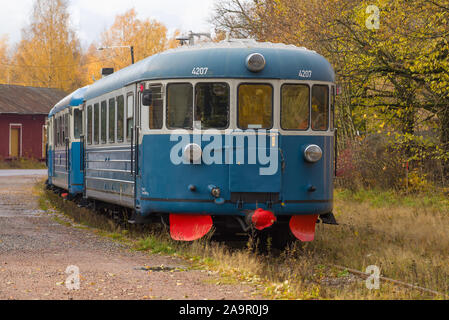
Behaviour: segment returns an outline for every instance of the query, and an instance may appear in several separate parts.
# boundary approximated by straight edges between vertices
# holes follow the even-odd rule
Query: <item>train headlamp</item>
[[[248,69],[252,72],[258,72],[262,71],[265,67],[266,63],[266,61],[263,55],[259,53],[253,53],[248,56],[246,60],[246,65]]]
[[[202,150],[200,146],[198,144],[192,143],[193,144],[188,144],[185,148],[183,154],[184,159],[188,162],[190,163],[199,164],[201,161],[202,154]]]
[[[306,160],[307,161],[311,163],[315,163],[321,160],[323,154],[322,150],[319,146],[315,145],[310,145],[308,146],[307,146],[304,152],[304,156]]]

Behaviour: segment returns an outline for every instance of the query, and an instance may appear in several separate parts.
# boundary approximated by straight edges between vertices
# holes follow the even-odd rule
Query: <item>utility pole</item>
[[[100,47],[96,49],[100,51],[107,49],[122,48],[128,48],[130,49],[131,57],[131,61],[133,65],[135,63],[134,52],[134,47],[132,46],[110,46],[108,47]]]

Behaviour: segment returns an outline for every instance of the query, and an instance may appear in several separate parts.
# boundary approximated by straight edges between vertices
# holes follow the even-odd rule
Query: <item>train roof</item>
[[[111,75],[97,81],[88,88],[85,94],[85,100],[89,100],[121,88],[127,85],[144,80],[176,79],[227,78],[262,79],[308,80],[315,81],[335,82],[335,74],[331,65],[324,57],[313,51],[291,45],[277,44],[266,42],[257,42],[253,40],[227,40],[217,43],[208,43],[200,45],[182,47],[165,51],[142,60]],[[246,66],[246,58],[253,53],[259,53],[265,56],[266,62],[265,69],[257,73],[249,71]],[[196,67],[208,68],[207,75],[194,75],[192,69]],[[311,76],[303,79],[299,75],[301,70],[311,71]]]
[[[86,86],[75,91],[70,94],[57,103],[50,112],[48,117],[50,118],[57,113],[63,110],[72,106],[77,106],[81,105],[84,101],[84,96],[89,86]]]

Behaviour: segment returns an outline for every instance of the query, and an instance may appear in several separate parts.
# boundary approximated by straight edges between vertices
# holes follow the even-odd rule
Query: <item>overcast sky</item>
[[[83,47],[87,47],[92,41],[99,41],[99,35],[105,30],[111,26],[116,15],[121,14],[130,9],[135,8],[140,19],[151,18],[158,20],[166,25],[171,35],[174,30],[178,29],[185,33],[191,30],[195,32],[212,32],[213,27],[207,22],[212,13],[213,5],[216,0],[69,0],[70,5],[69,9],[71,16],[73,27],[77,32],[82,43]],[[29,16],[32,10],[34,0],[0,0],[0,37],[8,34],[10,46],[20,40],[21,36],[21,29],[29,23]]]

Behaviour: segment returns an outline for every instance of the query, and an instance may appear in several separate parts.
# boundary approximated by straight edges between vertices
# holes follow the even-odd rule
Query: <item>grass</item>
[[[69,215],[73,221],[89,227],[98,234],[128,245],[130,249],[156,254],[172,255],[190,261],[191,268],[208,270],[221,276],[216,285],[230,283],[247,283],[255,286],[257,294],[270,299],[447,299],[449,292],[449,207],[446,196],[437,193],[414,195],[405,195],[379,191],[360,191],[353,193],[338,189],[335,194],[335,213],[340,226],[317,225],[316,241],[307,244],[297,243],[276,254],[255,254],[251,243],[233,249],[225,243],[215,242],[208,238],[190,243],[173,242],[162,228],[137,229],[133,228],[122,229],[104,217],[78,207],[71,202],[65,201],[50,192],[41,192],[41,209],[54,208]],[[371,265],[377,265],[384,276],[443,293],[437,295],[383,281],[379,290],[368,290],[364,281],[338,266],[364,271]]]
[[[0,160],[0,170],[5,169],[45,169],[47,168],[45,164],[45,162],[41,162],[33,159],[20,158],[22,159],[8,161],[4,161]]]

